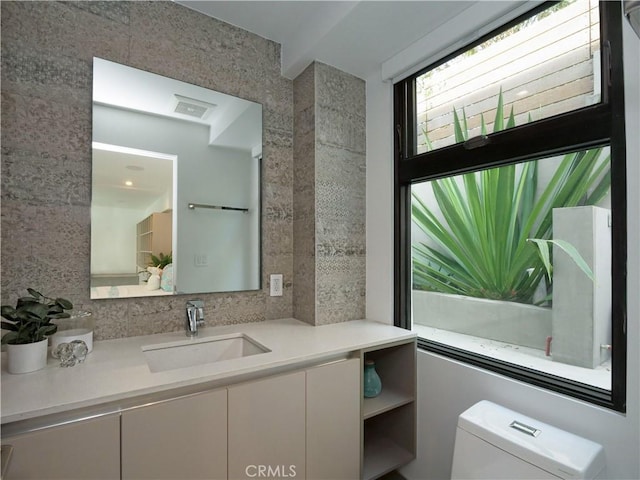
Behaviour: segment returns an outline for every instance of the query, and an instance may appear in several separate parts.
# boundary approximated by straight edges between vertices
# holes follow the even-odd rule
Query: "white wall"
[[[143,219],[154,213],[168,211],[173,209],[173,184],[173,180],[171,185],[167,185],[167,189],[161,196],[157,198],[149,205],[145,209],[141,219]]]
[[[367,81],[366,88],[366,149],[367,155],[366,166],[366,315],[368,319],[386,323],[393,323],[393,244],[394,240],[393,227],[393,123],[392,113],[393,109],[392,84],[381,82],[379,73]]]
[[[91,251],[91,274],[137,274],[136,261],[136,225],[143,212],[134,209],[115,207],[93,206],[91,213],[91,230],[92,234]]]
[[[640,224],[640,137],[636,134],[640,129],[640,70],[640,42],[625,21],[624,40],[628,149],[628,347],[627,412],[623,415],[429,353],[420,351],[418,357],[418,459],[401,471],[408,479],[440,479],[449,477],[456,421],[458,414],[479,400],[487,399],[595,441],[605,446],[609,479],[640,479],[640,308]],[[419,63],[418,59],[411,60],[409,51],[382,66],[382,73],[367,78],[367,318],[392,323],[393,289],[393,218],[392,91],[392,84],[380,80],[399,65],[409,68]],[[441,27],[443,32],[459,31],[461,38],[479,30],[475,22],[484,17],[476,11],[476,16]],[[488,12],[494,2],[480,2]]]
[[[258,200],[251,188],[255,183],[258,161],[252,158],[249,152],[210,147],[212,154],[208,161],[199,163],[195,168],[189,165],[179,170],[177,211],[179,228],[179,246],[177,258],[177,291],[189,292],[255,290],[259,288],[258,262],[256,256],[260,250],[258,230],[260,210]],[[249,213],[203,209],[188,210],[187,202],[243,208],[249,208]],[[195,267],[194,255],[204,255],[208,256],[208,266]]]

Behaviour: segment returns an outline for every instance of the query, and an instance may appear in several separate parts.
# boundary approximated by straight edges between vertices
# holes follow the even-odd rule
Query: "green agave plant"
[[[485,170],[436,180],[430,182],[440,215],[431,210],[417,194],[413,193],[412,220],[431,240],[430,244],[419,242],[413,245],[413,282],[416,289],[525,303],[534,303],[534,295],[541,281],[546,281],[547,292],[551,292],[552,278],[550,255],[550,243],[556,244],[565,251],[587,275],[591,276],[590,269],[571,245],[552,239],[552,208],[595,205],[608,193],[610,186],[610,167],[609,156],[602,158],[602,147],[564,155],[548,183],[540,195],[536,198],[538,182],[538,162],[534,161]],[[500,92],[493,132],[515,126],[513,107],[505,126],[503,119],[503,100]],[[468,132],[464,109],[461,121],[454,109],[454,129],[457,143],[466,140]],[[481,117],[481,129],[485,133],[485,120]]]

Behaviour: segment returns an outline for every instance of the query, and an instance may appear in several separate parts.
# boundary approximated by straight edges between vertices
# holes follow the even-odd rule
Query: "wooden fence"
[[[418,153],[427,151],[425,132],[434,148],[454,144],[453,108],[461,119],[465,114],[470,136],[480,135],[481,114],[484,118],[488,133],[492,131],[499,93],[502,88],[505,118],[513,108],[517,126],[529,120],[537,120],[579,108],[599,101],[599,20],[596,0],[579,0],[491,44],[478,47],[417,78]]]

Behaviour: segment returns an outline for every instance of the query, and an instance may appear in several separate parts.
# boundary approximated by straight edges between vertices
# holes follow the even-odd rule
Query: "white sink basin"
[[[219,336],[189,339],[183,341],[144,346],[142,349],[151,372],[157,372],[236,359],[262,353],[270,352],[270,350],[246,335],[239,333]]]

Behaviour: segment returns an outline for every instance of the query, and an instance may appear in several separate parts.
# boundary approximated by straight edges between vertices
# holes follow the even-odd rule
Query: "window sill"
[[[414,324],[412,330],[417,333],[419,337],[443,344],[462,349],[488,357],[518,365],[606,390],[611,390],[611,364],[609,360],[593,370],[552,361],[552,357],[545,356],[545,351],[521,346],[443,330],[422,325]]]

